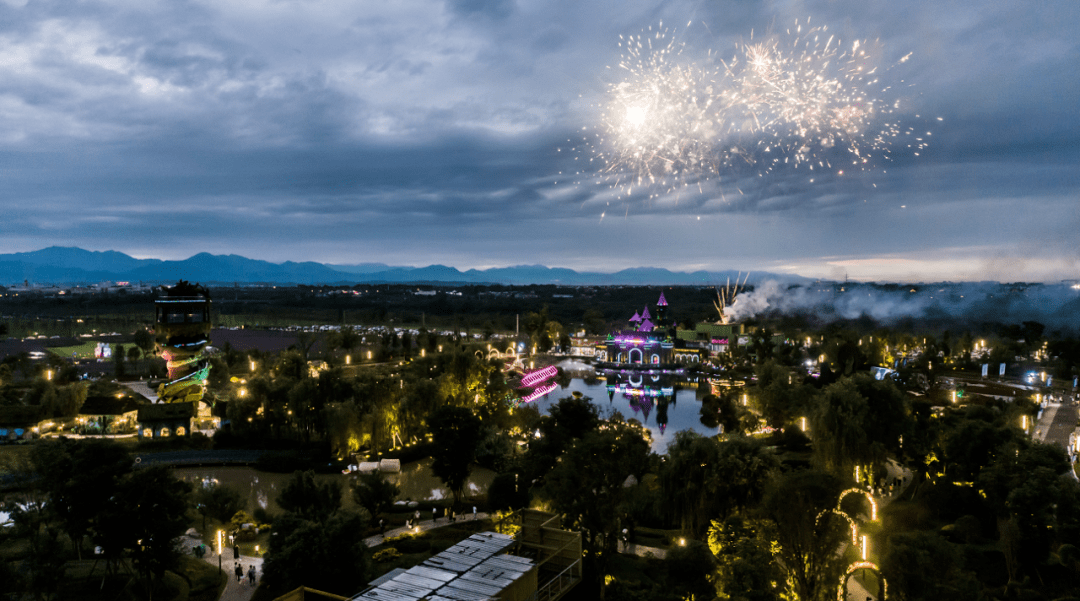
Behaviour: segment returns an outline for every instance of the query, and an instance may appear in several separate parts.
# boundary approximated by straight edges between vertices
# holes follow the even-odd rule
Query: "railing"
[[[581,580],[580,576],[575,576],[573,570],[576,568],[580,569],[581,560],[578,559],[528,597],[525,601],[555,601],[560,598]]]

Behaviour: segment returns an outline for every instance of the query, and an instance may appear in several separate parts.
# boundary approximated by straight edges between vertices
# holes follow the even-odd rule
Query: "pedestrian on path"
[[[254,565],[249,565],[249,569],[247,574],[251,585],[254,586],[256,582],[256,571]]]
[[[473,517],[474,522],[477,518],[477,507],[474,505],[472,509]]]
[[[379,524],[380,530],[380,534],[384,536],[385,536],[385,523],[383,519],[380,519]]]
[[[240,557],[240,549],[238,545],[234,545],[233,549],[234,555],[234,559],[239,561]]]
[[[434,524],[437,518],[437,509],[436,507],[432,507],[432,516],[433,524]]]
[[[420,519],[420,511],[417,509],[414,514],[414,522],[419,525]]]
[[[243,581],[242,580],[244,573],[243,569],[240,563],[235,564],[234,572],[236,576],[238,583]]]

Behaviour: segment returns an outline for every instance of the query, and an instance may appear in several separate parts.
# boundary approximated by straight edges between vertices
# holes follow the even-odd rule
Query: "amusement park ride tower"
[[[166,403],[200,401],[205,391],[210,367],[205,351],[211,330],[209,293],[205,287],[181,280],[175,286],[163,288],[162,294],[156,301],[155,340],[159,353],[167,362],[169,381],[159,387],[158,394],[160,401]]]

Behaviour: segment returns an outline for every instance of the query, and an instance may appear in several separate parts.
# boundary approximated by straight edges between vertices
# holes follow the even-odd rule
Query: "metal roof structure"
[[[501,592],[535,567],[536,563],[527,558],[510,555],[504,552],[515,543],[513,537],[493,532],[483,532],[469,537],[413,567],[388,579],[380,579],[372,583],[372,587],[353,597],[353,601],[486,601],[498,597]]]

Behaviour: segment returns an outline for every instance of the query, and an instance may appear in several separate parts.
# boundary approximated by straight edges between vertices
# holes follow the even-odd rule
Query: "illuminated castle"
[[[662,292],[654,308],[654,316],[646,306],[640,313],[636,312],[629,320],[630,328],[610,334],[604,344],[604,348],[597,351],[597,356],[601,361],[629,365],[659,365],[675,363],[698,362],[702,359],[699,350],[676,348],[674,336],[669,326],[667,316],[668,304]]]
[[[205,351],[211,330],[209,293],[204,287],[181,280],[175,286],[163,288],[161,297],[156,300],[155,339],[159,353],[167,362],[169,381],[159,387],[158,396],[163,403],[200,401],[206,389],[206,383],[210,367]]]

